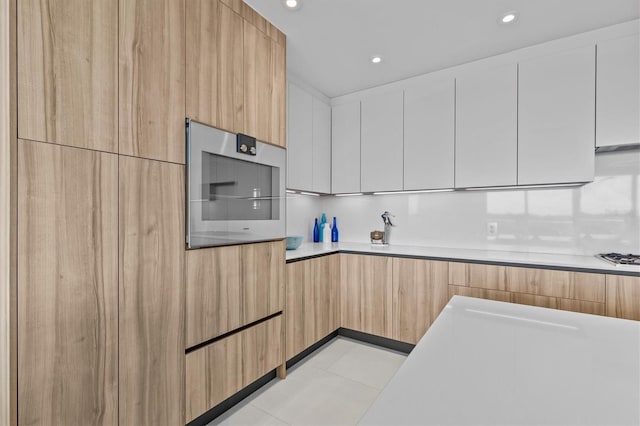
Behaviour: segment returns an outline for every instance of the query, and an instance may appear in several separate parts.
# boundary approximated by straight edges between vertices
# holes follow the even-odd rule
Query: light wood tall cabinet
[[[184,423],[184,313],[185,305],[184,268],[184,166],[139,158],[120,156],[119,161],[119,417],[119,424],[151,425]]]
[[[287,278],[286,291],[285,319],[286,327],[286,360],[290,359],[339,328],[339,295],[340,263],[338,255],[330,255],[317,258],[290,263],[286,265],[286,274]]]
[[[110,0],[83,1],[79,0],[19,0],[17,4],[18,34],[18,134],[20,138],[112,152],[118,152],[118,40],[117,36],[118,20],[118,3]]]
[[[200,249],[186,251],[186,337],[185,348],[189,348],[283,310],[285,289],[285,245],[283,240],[271,242]]]
[[[392,265],[392,257],[348,254],[340,254],[340,319],[342,327],[376,335],[392,338]]]
[[[190,64],[186,68],[186,113],[189,118],[235,133],[244,131],[244,122],[243,39],[243,18],[219,0],[186,0],[185,6],[186,22],[186,56]]]
[[[18,223],[18,356],[19,424],[117,424],[118,418],[118,160],[116,155],[44,143],[20,140],[18,144],[18,212],[21,218]]]
[[[606,275],[606,315],[609,316],[640,321],[640,277],[615,275]]]
[[[615,145],[636,144],[640,143],[640,35],[635,35],[604,41],[597,44],[596,144],[597,148]]]
[[[403,190],[403,90],[375,94],[362,99],[361,104],[361,191],[366,192]]]
[[[431,79],[405,88],[404,95],[404,171],[403,190],[454,188],[454,157],[455,142],[454,138],[455,100],[455,81],[452,77],[448,79]]]
[[[331,133],[331,192],[335,194],[342,193],[356,193],[361,191],[361,161],[360,157],[361,139],[361,107],[360,100],[332,106]]]
[[[595,77],[595,46],[588,46],[519,62],[518,101],[518,184],[545,184],[593,181],[594,176],[595,150]]]
[[[119,153],[127,155],[184,164],[185,124],[185,0],[118,0],[119,14],[119,62],[118,66],[119,106]]]
[[[448,280],[449,268],[447,262],[413,259],[393,258],[393,313],[392,338],[406,343],[416,344],[435,320],[449,300],[448,287]]]
[[[456,99],[455,188],[471,187],[516,185],[517,181],[518,129],[518,71],[516,63],[481,70],[475,69],[456,78]]]

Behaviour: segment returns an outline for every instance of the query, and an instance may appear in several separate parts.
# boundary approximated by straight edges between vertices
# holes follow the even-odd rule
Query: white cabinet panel
[[[313,155],[312,114],[312,96],[308,93],[292,83],[288,84],[288,135],[287,139],[288,143],[287,152],[287,188],[311,191],[313,187],[313,171],[312,173]]]
[[[331,193],[331,110],[330,106],[314,97],[313,102],[313,173],[312,190],[316,192],[327,193]]]
[[[597,48],[597,86],[596,141],[596,146],[601,147],[616,145],[640,143],[640,35],[621,38],[598,43]]]
[[[354,101],[349,103],[338,105],[332,107],[332,148],[331,155],[332,161],[331,176],[332,193],[343,193],[360,192],[360,182],[361,174],[360,153],[361,141],[360,126],[361,120],[360,101]]]
[[[403,91],[374,94],[362,100],[362,133],[361,156],[361,184],[363,192],[403,190]]]
[[[445,80],[429,81],[418,86],[405,89],[404,98],[404,190],[410,190],[452,188],[454,184],[454,99],[455,95],[454,78]]]
[[[592,181],[594,176],[595,121],[595,47],[589,46],[526,61],[519,63],[519,105],[518,184],[535,184],[581,182]]]
[[[474,71],[473,74],[463,75],[456,79],[456,121],[455,187],[473,187],[515,185],[517,181],[517,144],[518,72],[516,63],[495,68]]]

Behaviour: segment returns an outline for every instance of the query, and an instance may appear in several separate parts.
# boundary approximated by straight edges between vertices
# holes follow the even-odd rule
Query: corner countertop
[[[621,275],[640,276],[640,267],[632,266],[616,266],[593,256],[522,252],[508,251],[412,246],[395,245],[379,246],[363,243],[355,243],[342,242],[329,245],[321,243],[304,243],[296,250],[286,251],[286,262],[292,262],[334,253],[348,253],[417,258],[434,260],[453,261],[526,267],[542,267],[550,269],[571,270],[582,272],[603,273]]]
[[[583,425],[640,425],[640,322],[459,296],[454,296],[362,418],[359,424],[370,425]]]

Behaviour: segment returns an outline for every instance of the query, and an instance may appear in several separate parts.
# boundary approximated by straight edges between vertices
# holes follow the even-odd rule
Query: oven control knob
[[[242,144],[240,147],[240,150],[244,153],[246,153],[248,149],[248,146],[246,144]]]
[[[250,154],[252,155],[256,155],[256,147],[252,146],[250,149]]]

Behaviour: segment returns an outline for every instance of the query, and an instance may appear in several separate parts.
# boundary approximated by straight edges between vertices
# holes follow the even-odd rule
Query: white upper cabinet
[[[454,112],[455,82],[452,77],[447,79],[430,80],[421,82],[414,86],[405,88],[404,97],[404,190],[412,190],[452,188],[454,184]]]
[[[597,43],[597,104],[596,125],[596,146],[602,147],[640,143],[640,35],[631,36]]]
[[[361,178],[361,191],[366,192],[403,190],[403,91],[399,91],[384,92],[368,96],[361,101],[362,107]]]
[[[563,183],[592,181],[594,177],[595,131],[595,46],[589,46],[552,55],[524,61],[519,64],[518,151],[518,185],[532,184]]]
[[[327,193],[331,193],[331,109],[329,105],[313,97],[313,172],[312,189],[314,192]]]
[[[354,101],[347,103],[333,106],[331,124],[332,131],[331,170],[331,177],[332,193],[356,193],[361,191],[360,178],[361,173],[360,156],[361,134],[360,130],[361,114],[359,101]]]
[[[473,187],[515,185],[517,181],[518,129],[517,107],[518,97],[518,75],[517,64],[513,63],[494,68],[477,70],[459,76],[456,80],[456,114],[455,171],[455,188]]]
[[[287,150],[287,187],[292,189],[312,191],[313,183],[313,128],[312,124],[313,120],[313,99],[311,95],[294,84],[288,83],[288,134],[287,139],[288,143]]]

